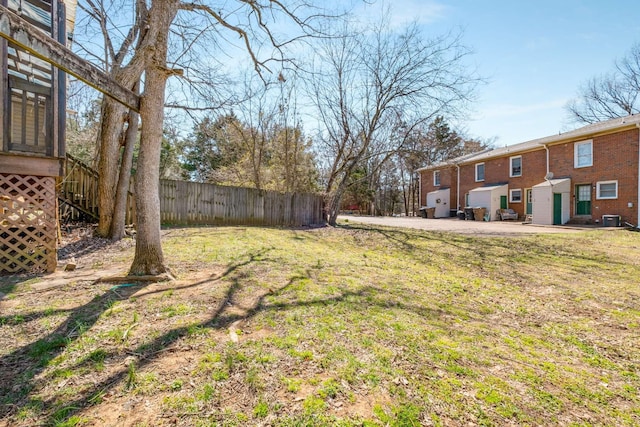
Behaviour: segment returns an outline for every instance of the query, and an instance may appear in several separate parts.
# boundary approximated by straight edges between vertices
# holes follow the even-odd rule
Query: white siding
[[[469,203],[470,207],[484,207],[490,215],[490,220],[496,220],[496,212],[500,207],[500,200],[501,196],[508,196],[508,185],[500,185],[496,186],[480,187],[473,189],[469,192]]]
[[[437,191],[430,192],[427,194],[426,207],[435,207],[435,217],[438,218],[449,217],[450,211],[449,200],[450,202],[450,189],[437,190]]]
[[[532,221],[534,224],[549,225],[553,225],[553,193],[560,193],[562,198],[562,212],[561,221],[563,225],[570,220],[570,203],[571,179],[557,179],[544,182],[534,186],[532,189],[533,207],[532,212]]]
[[[533,204],[532,209],[532,223],[537,224],[549,225],[553,224],[553,195],[550,187],[544,186],[534,186],[532,189],[532,200]]]
[[[570,188],[566,191],[562,192],[562,224],[566,224],[570,219]]]

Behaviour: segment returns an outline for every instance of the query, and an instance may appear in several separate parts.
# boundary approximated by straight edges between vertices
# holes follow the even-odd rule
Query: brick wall
[[[457,170],[455,166],[448,166],[444,167],[420,172],[421,176],[420,206],[426,206],[427,193],[441,189],[450,188],[450,199],[447,204],[452,207],[452,209],[456,207],[455,197],[456,199],[457,174]],[[434,186],[433,170],[440,170],[440,186]]]
[[[601,219],[602,214],[620,215],[622,220],[636,225],[638,221],[638,148],[639,128],[592,138],[593,145],[593,166],[581,168],[574,168],[574,142],[558,144],[549,146],[550,170],[556,178],[571,178],[571,201],[570,214],[572,218],[576,215],[575,191],[578,184],[590,184],[592,188],[592,219]],[[426,193],[445,187],[451,187],[450,207],[465,206],[465,194],[477,187],[496,184],[508,184],[509,189],[522,189],[522,202],[517,203],[509,202],[509,206],[521,215],[525,215],[526,203],[526,190],[543,182],[546,174],[546,152],[543,146],[538,150],[522,153],[515,153],[497,158],[485,160],[485,181],[475,182],[475,163],[460,165],[460,198],[456,201],[457,171],[455,166],[441,168],[441,187],[433,187],[433,170],[422,171],[421,206],[426,205]],[[598,200],[596,196],[596,182],[618,180],[618,199]],[[510,158],[513,154],[522,156],[522,175],[518,177],[510,177]]]
[[[465,194],[475,188],[487,185],[504,184],[508,184],[510,190],[519,188],[522,192],[522,202],[509,202],[508,205],[522,216],[524,216],[526,207],[526,202],[525,198],[526,190],[543,181],[546,174],[546,153],[542,146],[540,150],[522,153],[515,153],[511,155],[503,157],[485,160],[485,180],[481,182],[475,182],[475,163],[461,166],[460,204],[464,206],[465,198]],[[520,177],[510,177],[511,157],[520,155],[522,159],[522,172]]]
[[[550,169],[556,177],[570,177],[572,186],[571,201],[572,199],[571,213],[572,217],[576,215],[575,190],[577,184],[591,184],[591,213],[594,220],[599,219],[605,214],[620,215],[624,221],[636,224],[638,219],[638,147],[639,129],[630,130],[592,138],[593,166],[578,168],[574,168],[574,142],[550,146]],[[618,180],[618,199],[600,200],[596,199],[596,185],[598,181]],[[632,203],[633,207],[628,207],[628,203]]]

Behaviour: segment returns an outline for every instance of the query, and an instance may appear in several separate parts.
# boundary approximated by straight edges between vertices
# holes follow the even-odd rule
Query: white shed
[[[490,214],[490,220],[496,220],[496,211],[500,208],[501,196],[507,197],[508,193],[508,185],[502,184],[503,185],[498,185],[479,187],[470,190],[468,199],[469,207],[483,207],[487,209],[486,213]]]
[[[441,218],[450,216],[450,208],[449,204],[450,198],[450,188],[433,191],[428,193],[427,192],[426,206],[429,208],[435,208],[435,218]]]
[[[554,179],[545,181],[532,187],[532,223],[544,225],[559,225],[567,223],[570,218],[570,203],[571,181],[568,177],[564,179]]]

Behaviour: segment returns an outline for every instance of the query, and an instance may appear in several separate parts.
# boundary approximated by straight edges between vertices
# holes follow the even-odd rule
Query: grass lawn
[[[48,279],[0,279],[0,416],[0,426],[43,425],[69,426],[94,425],[156,426],[160,425],[393,426],[521,425],[640,426],[640,234],[620,230],[504,238],[482,238],[431,232],[346,224],[338,228],[307,230],[220,227],[165,230],[164,252],[178,282],[128,286],[77,280],[55,288],[37,287]],[[101,250],[94,267],[130,262],[133,248],[116,246]]]

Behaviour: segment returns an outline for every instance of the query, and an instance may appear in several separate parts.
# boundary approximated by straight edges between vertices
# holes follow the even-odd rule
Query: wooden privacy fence
[[[323,195],[308,193],[283,193],[247,188],[223,186],[212,184],[170,180],[160,180],[160,187],[159,191],[161,219],[162,224],[183,225],[257,225],[297,227],[324,224]],[[61,201],[62,217],[78,218],[78,211],[94,219],[98,219],[98,173],[88,165],[68,154],[65,165],[65,173],[58,196]],[[135,220],[135,204],[131,184],[127,202],[126,224],[133,224]]]
[[[323,196],[318,194],[304,193],[285,193],[247,188],[220,186],[212,184],[169,180],[160,180],[160,207],[162,223],[181,225],[221,224],[234,225],[303,226],[324,224],[323,207]]]

